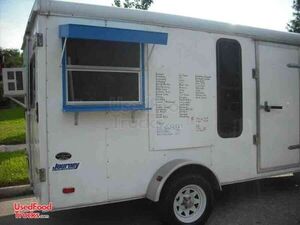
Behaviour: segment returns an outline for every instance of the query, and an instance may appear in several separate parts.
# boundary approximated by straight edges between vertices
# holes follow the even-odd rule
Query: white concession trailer
[[[53,202],[56,210],[103,204],[142,198],[146,198],[159,203],[163,218],[170,224],[196,224],[204,222],[212,208],[214,191],[221,190],[223,185],[263,178],[275,175],[300,172],[299,137],[299,87],[300,35],[291,33],[274,31],[178,16],[143,11],[48,0],[37,0],[30,15],[23,44],[27,77],[27,150],[29,155],[31,180],[35,194],[42,203]]]

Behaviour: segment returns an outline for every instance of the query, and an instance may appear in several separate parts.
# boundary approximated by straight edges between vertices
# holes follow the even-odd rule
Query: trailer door
[[[258,149],[258,168],[260,172],[280,170],[299,166],[299,143],[300,145],[299,136],[299,70],[295,68],[290,68],[287,64],[299,64],[299,48],[289,46],[266,43],[259,43],[257,46],[257,65],[259,69],[258,88],[258,130],[260,133],[260,137]]]

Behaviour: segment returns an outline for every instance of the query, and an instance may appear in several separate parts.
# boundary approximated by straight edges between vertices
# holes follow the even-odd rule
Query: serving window
[[[68,41],[66,46],[67,56],[66,72],[67,88],[67,104],[72,105],[99,104],[97,105],[130,104],[138,104],[142,103],[142,87],[141,83],[142,69],[142,48],[140,43],[133,43],[93,40],[80,40],[74,39]]]
[[[144,48],[146,44],[163,45],[167,45],[168,34],[159,32],[148,31],[94,26],[75,24],[65,24],[59,26],[59,37],[62,38],[62,52],[61,56],[62,70],[63,98],[63,111],[68,112],[93,111],[130,110],[148,110],[145,101],[145,80],[146,72],[144,68],[145,60]]]

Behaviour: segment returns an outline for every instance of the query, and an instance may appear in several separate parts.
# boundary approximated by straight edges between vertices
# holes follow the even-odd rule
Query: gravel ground
[[[298,184],[290,177],[281,177],[279,178],[273,178],[239,184],[225,186],[223,192],[218,195],[215,208],[206,225],[300,225],[300,183]],[[111,225],[162,225],[154,208],[154,204],[146,200],[136,201],[93,207],[64,211],[50,213],[50,219],[29,220],[23,219],[15,219],[11,211],[7,210],[5,216],[0,217],[0,225],[27,224],[82,225],[88,224]],[[0,200],[0,207],[10,207],[13,201],[22,202],[27,202],[35,199],[27,197],[22,198]]]

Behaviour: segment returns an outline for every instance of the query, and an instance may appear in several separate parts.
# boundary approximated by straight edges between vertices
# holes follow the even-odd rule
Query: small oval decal
[[[55,155],[56,159],[61,160],[67,160],[71,158],[72,156],[70,153],[66,152],[62,152]]]

